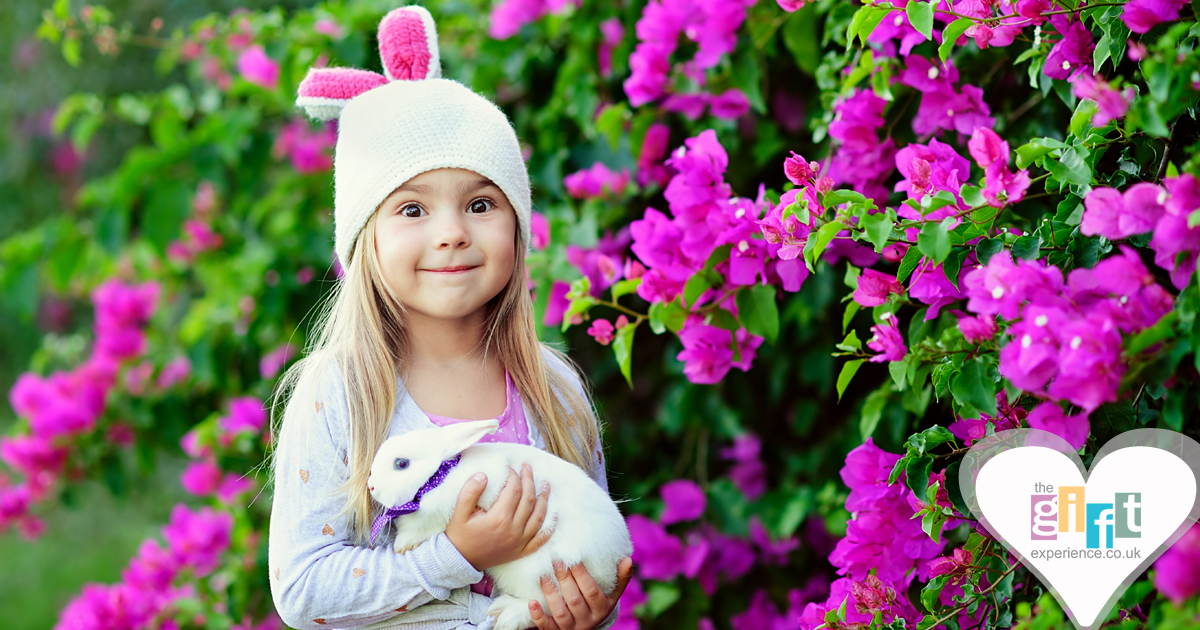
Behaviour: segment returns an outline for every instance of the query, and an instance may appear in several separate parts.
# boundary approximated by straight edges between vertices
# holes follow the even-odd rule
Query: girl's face
[[[379,208],[375,226],[376,251],[384,280],[408,310],[440,319],[458,319],[471,315],[482,308],[505,287],[514,271],[517,221],[515,211],[506,196],[496,184],[471,170],[443,168],[425,172],[411,179],[390,194]]]

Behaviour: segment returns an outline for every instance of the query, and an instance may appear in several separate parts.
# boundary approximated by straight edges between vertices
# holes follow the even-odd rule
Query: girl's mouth
[[[445,267],[437,269],[427,269],[426,271],[437,273],[450,274],[456,274],[465,272],[477,268],[474,266],[453,266],[451,267]]]

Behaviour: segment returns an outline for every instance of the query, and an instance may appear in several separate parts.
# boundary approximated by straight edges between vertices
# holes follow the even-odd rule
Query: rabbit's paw
[[[528,605],[526,601],[510,595],[499,595],[487,611],[487,615],[496,616],[496,621],[492,630],[522,630],[536,626],[528,610]]]

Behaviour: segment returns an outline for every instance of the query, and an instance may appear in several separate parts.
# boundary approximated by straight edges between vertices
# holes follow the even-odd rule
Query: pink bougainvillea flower
[[[199,496],[207,496],[213,494],[221,482],[222,472],[215,462],[209,461],[201,461],[190,463],[180,478],[182,486],[187,492]]]
[[[703,514],[706,506],[706,497],[704,492],[694,481],[683,479],[677,479],[663,485],[660,490],[665,508],[659,520],[664,525],[697,519]]]
[[[655,122],[648,128],[644,137],[638,159],[637,182],[639,186],[646,186],[652,182],[656,183],[661,187],[665,187],[673,174],[673,170],[660,162],[667,156],[670,130],[665,124]]]
[[[1086,72],[1090,75],[1094,48],[1091,31],[1077,18],[1072,19],[1062,13],[1050,16],[1051,22],[1062,37],[1051,49],[1044,64],[1043,71],[1046,76],[1053,79],[1065,79],[1071,82]]]
[[[615,47],[619,45],[625,34],[625,30],[620,18],[614,17],[601,22],[600,31],[602,38],[598,48],[598,65],[602,76],[607,77],[612,75],[612,54]]]
[[[1188,173],[1179,177],[1163,180],[1170,195],[1166,205],[1166,211],[1157,224],[1150,245],[1155,252],[1155,264],[1170,272],[1172,282],[1180,291],[1187,286],[1197,267],[1197,260],[1200,255],[1200,226],[1188,228],[1188,217],[1200,207],[1200,180]]]
[[[532,247],[537,250],[542,250],[549,244],[550,236],[550,228],[549,223],[544,214],[535,211],[531,213],[531,223],[530,227],[532,235]]]
[[[192,568],[196,577],[202,577],[213,571],[217,566],[221,555],[228,548],[233,525],[233,515],[226,513],[218,512],[206,507],[194,512],[179,503],[172,511],[169,523],[162,531],[172,553],[179,562]]]
[[[762,495],[766,490],[765,467],[760,458],[761,441],[757,436],[748,433],[737,437],[731,447],[721,449],[719,454],[722,459],[735,462],[729,471],[729,476],[748,499],[753,500]]]
[[[970,162],[956,152],[952,147],[933,138],[928,145],[911,144],[895,153],[895,166],[904,178],[896,184],[895,191],[905,191],[909,199],[918,201],[924,197],[942,191],[952,193],[958,200],[962,182],[970,177]],[[901,216],[915,220],[939,221],[958,212],[958,208],[953,205],[923,215],[902,203],[898,210]]]
[[[298,172],[304,174],[323,172],[331,169],[333,164],[331,152],[336,142],[336,132],[332,123],[327,123],[315,130],[303,118],[294,118],[277,136],[272,148],[272,154],[277,160],[287,156],[293,168]]]
[[[170,388],[188,378],[191,372],[191,363],[189,358],[185,356],[180,356],[169,361],[163,366],[159,373],[156,383],[156,387],[161,390]]]
[[[1097,77],[1085,73],[1074,82],[1072,89],[1075,96],[1092,100],[1097,103],[1097,110],[1092,119],[1092,126],[1101,127],[1111,121],[1124,117],[1134,97],[1133,87],[1128,85],[1123,92],[1113,88],[1111,84]]]
[[[607,166],[600,162],[596,162],[590,167],[568,175],[564,179],[564,185],[571,196],[577,198],[599,198],[606,194],[619,195],[623,193],[630,176],[627,169],[617,173],[610,170]]]
[[[248,432],[254,434],[262,432],[266,426],[268,415],[263,403],[260,399],[252,396],[234,398],[229,405],[229,413],[225,416],[220,417],[217,422],[217,426],[221,433],[232,435],[242,432]]]
[[[593,337],[596,341],[602,345],[608,345],[613,340],[614,327],[610,322],[602,318],[596,318],[586,332]]]
[[[1066,301],[1061,292],[1064,286],[1061,270],[1053,266],[1046,266],[1044,262],[1020,260],[1014,263],[1010,251],[1004,250],[993,256],[986,266],[977,267],[966,273],[960,282],[968,298],[967,309],[977,314],[1001,315],[1007,319],[1015,319],[1026,301],[1043,306],[1061,306]]]
[[[265,380],[269,380],[275,377],[280,371],[296,354],[296,347],[289,343],[278,347],[264,355],[260,361],[260,376]]]
[[[886,302],[888,295],[893,294],[901,295],[905,292],[903,285],[897,281],[894,276],[871,269],[864,269],[858,280],[858,285],[853,294],[853,299],[862,306],[869,307],[880,306]]]
[[[903,359],[907,351],[899,329],[897,318],[892,313],[884,313],[884,322],[871,327],[872,336],[867,342],[867,347],[879,353],[868,360],[874,362],[886,362],[899,361]]]
[[[238,71],[248,82],[267,89],[274,89],[278,86],[279,70],[279,64],[266,55],[262,45],[255,45],[244,50],[239,56],[237,62]]]
[[[835,117],[829,128],[829,136],[840,143],[839,149],[833,153],[829,166],[829,176],[833,184],[848,183],[854,190],[874,199],[881,208],[886,203],[887,189],[881,184],[893,171],[892,161],[895,154],[895,145],[891,138],[881,141],[877,132],[886,124],[882,114],[887,102],[868,89],[859,89],[848,98],[840,100],[834,105]]]
[[[784,10],[788,12],[795,12],[804,6],[807,0],[777,0],[777,4]]]
[[[735,363],[733,350],[734,332],[701,323],[701,318],[693,316],[688,318],[679,334],[684,350],[677,354],[676,359],[685,362],[684,373],[691,382],[699,384],[711,384],[721,381],[732,367],[738,367],[744,371],[748,370],[755,354],[755,350],[763,341],[762,337],[751,335],[743,329],[739,330],[737,340],[741,359]]]
[[[762,524],[760,518],[756,515],[750,518],[750,539],[759,550],[760,554],[760,559],[763,564],[772,564],[780,566],[787,566],[789,554],[800,546],[799,537],[793,536],[778,540],[772,540],[769,533]]]
[[[732,88],[720,94],[712,96],[708,102],[712,115],[718,118],[727,119],[737,119],[747,114],[750,109],[750,101],[742,90],[736,88]]]
[[[792,151],[790,156],[784,160],[784,168],[785,176],[794,184],[798,186],[803,186],[809,184],[813,178],[820,170],[820,166],[816,161],[810,162],[801,156]]]
[[[1060,346],[1058,361],[1059,373],[1051,385],[1048,393],[1054,400],[1066,400],[1090,412],[1106,402],[1116,402],[1121,378],[1128,366],[1121,360],[1122,338],[1113,320],[1101,313],[1089,313],[1086,318],[1076,318],[1056,328]]]
[[[1029,391],[1040,390],[1059,368],[1059,356],[1060,342],[1056,331],[1069,321],[1070,315],[1058,308],[1032,305],[1026,305],[1022,312],[1022,320],[1009,329],[1013,339],[1001,350],[999,373],[1020,388]]]
[[[1058,402],[1043,402],[1030,412],[1026,419],[1030,428],[1044,430],[1063,438],[1071,447],[1077,450],[1083,447],[1087,440],[1090,430],[1087,412],[1067,417]]]
[[[1177,605],[1182,605],[1185,601],[1200,593],[1200,524],[1193,524],[1188,531],[1154,562],[1153,580],[1155,588]]]
[[[1181,8],[1188,3],[1183,0],[1130,0],[1124,7],[1121,18],[1131,31],[1142,34],[1146,33],[1157,24],[1178,19]]]
[[[998,331],[998,329],[995,319],[992,315],[985,315],[977,317],[963,317],[958,320],[958,326],[964,337],[968,342],[976,344],[993,339]]]
[[[552,286],[543,319],[543,325],[550,327],[555,327],[562,324],[563,317],[569,305],[569,300],[566,299],[566,295],[570,292],[570,286],[568,283],[556,280]]]
[[[626,518],[633,545],[633,560],[639,574],[644,579],[669,581],[680,573],[684,551],[684,545],[679,539],[667,533],[662,525],[640,514],[633,514]]]
[[[1093,188],[1084,199],[1085,209],[1080,227],[1082,233],[1089,236],[1099,235],[1114,240],[1152,231],[1166,210],[1165,203],[1169,194],[1163,187],[1147,182],[1140,182],[1132,186],[1123,194],[1114,189],[1105,187]]]
[[[951,556],[946,556],[935,558],[928,563],[929,571],[932,577],[954,573],[963,569],[973,564],[973,555],[971,552],[961,548],[956,548]]]
[[[924,317],[925,322],[936,319],[943,307],[965,297],[964,293],[950,282],[941,264],[936,265],[927,260],[918,265],[913,273],[908,293],[909,297],[929,306]]]

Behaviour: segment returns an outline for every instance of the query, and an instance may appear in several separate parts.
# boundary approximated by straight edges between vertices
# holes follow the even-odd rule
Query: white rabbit
[[[495,600],[487,613],[496,617],[495,630],[520,630],[535,626],[527,606],[530,599],[539,601],[544,610],[549,610],[538,579],[546,574],[556,581],[552,561],[557,560],[568,566],[581,562],[605,593],[611,594],[617,583],[617,563],[633,553],[630,535],[624,520],[613,501],[581,468],[533,446],[502,442],[476,444],[484,435],[497,431],[499,421],[492,419],[415,430],[385,440],[373,460],[369,482],[371,497],[387,508],[411,503],[417,493],[438,472],[442,463],[461,453],[461,460],[444,474],[443,481],[420,496],[418,510],[396,517],[397,534],[393,548],[400,554],[444,531],[455,509],[459,493],[466,481],[480,471],[486,474],[489,482],[477,505],[488,510],[498,498],[511,469],[519,471],[523,463],[531,465],[536,489],[544,479],[551,483],[547,514],[541,532],[553,527],[553,533],[544,545],[526,557],[484,570],[493,580]]]

